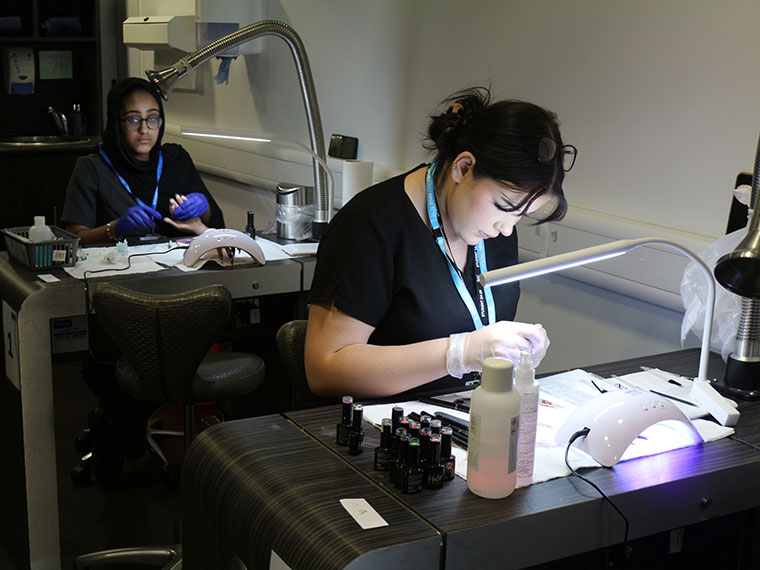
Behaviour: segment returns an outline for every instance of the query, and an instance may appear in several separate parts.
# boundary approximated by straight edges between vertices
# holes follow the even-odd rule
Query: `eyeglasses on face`
[[[160,128],[162,124],[162,117],[159,115],[151,115],[146,118],[142,118],[136,115],[132,115],[119,120],[124,123],[127,130],[130,131],[136,131],[140,129],[143,121],[144,121],[150,130],[155,130]]]
[[[554,161],[558,151],[561,155],[562,167],[565,172],[569,171],[573,168],[577,155],[577,148],[572,145],[564,145],[558,149],[556,142],[548,137],[541,137],[538,142],[538,161],[543,164],[548,164]]]

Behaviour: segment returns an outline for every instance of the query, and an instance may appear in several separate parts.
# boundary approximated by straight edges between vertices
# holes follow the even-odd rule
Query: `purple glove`
[[[162,215],[155,210],[149,207],[136,205],[129,208],[126,213],[115,222],[114,227],[115,233],[119,236],[124,236],[128,235],[138,228],[151,227],[155,225],[155,220],[159,221],[163,219]]]
[[[208,200],[204,194],[197,192],[191,193],[186,196],[186,201],[184,202],[174,210],[172,217],[176,220],[183,221],[192,218],[202,216],[208,209]]]

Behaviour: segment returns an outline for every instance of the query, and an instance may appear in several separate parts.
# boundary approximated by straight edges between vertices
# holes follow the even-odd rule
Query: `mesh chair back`
[[[132,395],[141,400],[157,402],[168,401],[187,403],[195,402],[190,385],[198,367],[227,324],[231,308],[231,294],[222,285],[214,285],[178,294],[154,294],[132,291],[111,283],[97,285],[92,300],[96,313],[106,331],[122,352],[136,373],[136,383]]]

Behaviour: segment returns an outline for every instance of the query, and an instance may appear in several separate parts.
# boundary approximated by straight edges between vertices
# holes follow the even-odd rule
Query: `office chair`
[[[227,324],[231,310],[231,295],[223,286],[213,285],[182,293],[164,295],[136,292],[111,283],[97,285],[92,298],[93,307],[104,328],[123,354],[116,364],[116,380],[123,391],[137,400],[157,403],[170,402],[181,403],[184,408],[184,439],[186,451],[194,439],[195,431],[194,405],[199,402],[227,400],[249,394],[263,383],[265,376],[264,360],[253,354],[209,351]],[[179,546],[152,548],[124,548],[83,555],[76,559],[76,568],[111,563],[167,564],[164,568],[181,568],[181,550]],[[148,429],[149,447],[159,455],[165,466],[166,461]],[[160,432],[164,435],[171,435],[175,432]]]
[[[300,409],[338,403],[340,400],[335,398],[319,397],[313,394],[308,385],[304,362],[304,351],[307,321],[299,319],[291,321],[281,325],[276,334],[276,342],[284,375],[290,387],[292,409]]]

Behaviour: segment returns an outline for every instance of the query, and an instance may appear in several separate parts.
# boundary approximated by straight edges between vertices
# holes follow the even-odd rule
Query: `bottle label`
[[[471,410],[470,417],[468,440],[468,468],[479,471],[480,444],[481,418],[480,414],[474,413]]]
[[[517,464],[519,436],[519,429],[520,419],[518,415],[511,418],[509,425],[509,429],[510,433],[509,438],[508,461],[508,473],[513,473],[517,468]]]

